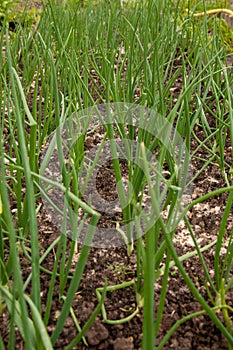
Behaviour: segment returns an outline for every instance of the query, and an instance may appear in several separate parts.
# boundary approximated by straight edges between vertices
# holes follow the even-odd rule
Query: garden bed
[[[164,25],[169,26],[169,34],[177,40],[177,46],[171,42],[171,57],[167,54],[160,65],[162,82],[152,78],[150,69],[158,73],[149,42],[138,40],[141,28],[135,29],[133,40],[126,28],[120,29],[113,14],[112,24],[117,27],[124,42],[126,33],[128,33],[131,46],[136,41],[134,54],[123,45],[119,48],[110,39],[105,53],[108,60],[102,70],[101,62],[105,60],[102,50],[92,37],[96,33],[89,32],[89,37],[76,46],[80,56],[76,56],[74,46],[77,39],[72,33],[72,26],[62,23],[62,19],[57,17],[57,22],[51,22],[59,12],[66,14],[54,5],[54,12],[47,8],[47,16],[49,16],[53,30],[48,33],[43,29],[47,23],[45,15],[37,26],[43,42],[35,31],[32,35],[36,39],[26,42],[27,35],[24,36],[20,47],[20,42],[12,38],[16,55],[14,59],[18,75],[23,84],[23,88],[30,111],[42,127],[37,131],[43,142],[39,147],[38,164],[46,154],[46,143],[53,130],[55,130],[56,111],[61,113],[68,105],[74,114],[81,104],[106,103],[106,95],[112,102],[126,101],[152,106],[154,97],[160,114],[164,109],[169,117],[172,118],[171,110],[176,106],[186,87],[187,80],[191,87],[196,78],[200,74],[197,88],[190,89],[191,93],[184,96],[185,111],[180,103],[173,123],[183,132],[182,137],[190,137],[190,167],[194,179],[190,190],[191,201],[222,188],[230,187],[232,181],[232,129],[229,114],[230,99],[232,99],[232,54],[221,54],[226,49],[217,41],[210,39],[206,47],[200,37],[186,28],[176,37],[174,29],[170,29],[171,20],[164,16]],[[60,334],[53,347],[55,349],[65,349],[78,334],[77,319],[82,329],[92,315],[98,303],[96,288],[104,287],[105,279],[109,287],[131,281],[138,283],[136,242],[131,255],[127,254],[127,246],[99,248],[91,247],[80,284],[72,300],[72,311],[69,311]],[[181,221],[173,234],[173,244],[179,258],[195,250],[195,242],[200,248],[218,240],[227,201],[231,192],[228,190],[197,203],[187,213],[188,227],[187,222]],[[121,324],[106,324],[100,311],[85,336],[89,349],[114,349],[115,350],[143,349],[143,305],[139,305],[139,310],[131,320]],[[191,291],[176,265],[168,269],[167,289],[161,321],[156,339],[157,347],[176,322],[193,313],[204,310]],[[193,317],[180,325],[170,337],[162,349],[229,349],[232,346],[206,313]],[[59,261],[58,270],[70,262],[68,277],[64,286],[60,277],[55,279],[52,292],[51,309],[49,312],[46,327],[49,337],[53,336],[66,296],[80,257],[82,245],[79,243],[77,253],[68,237],[63,246],[63,261]],[[120,320],[132,314],[139,304],[134,286],[107,292],[104,303],[108,320]],[[60,237],[60,228],[52,220],[40,196],[36,196],[39,252],[41,256]],[[183,265],[190,279],[201,296],[214,308],[213,302],[217,304],[217,297],[212,301],[208,292],[208,280],[199,256],[197,254],[184,260]],[[40,265],[45,270],[40,272],[41,316],[44,317],[48,306],[49,289],[52,278],[48,271],[52,272],[56,263],[57,248],[56,244]],[[229,209],[219,256],[223,262],[228,246],[232,246],[233,211]],[[6,307],[0,316],[0,333],[3,343],[7,349],[10,342],[11,317]],[[211,280],[216,281],[216,243],[202,253]],[[153,281],[154,319],[156,321],[161,307],[163,275]],[[8,128],[9,122],[5,122],[4,152],[19,162],[16,149],[11,147],[12,137],[19,137],[14,126],[13,135]],[[115,188],[114,176],[106,176],[106,171],[98,179],[102,193],[116,194],[110,187]],[[19,265],[25,283],[33,268],[24,251],[19,255]],[[10,193],[10,206],[14,221],[19,220],[19,207],[16,194]],[[230,322],[232,327],[233,290],[232,287],[226,293],[225,302],[232,309],[229,311]],[[15,333],[15,349],[25,349],[25,341],[17,328]],[[193,131],[187,136],[185,130],[189,127],[178,114],[184,117],[188,111]],[[31,229],[26,228],[25,246],[31,254]],[[8,235],[4,225],[5,246],[4,257],[6,263],[9,257]],[[99,134],[95,132],[89,140],[89,149],[99,144]],[[141,45],[148,45],[146,62],[142,63]],[[52,70],[56,70],[59,97],[56,97]],[[215,312],[220,321],[225,324],[224,307]],[[156,272],[166,266],[166,250]],[[88,348],[82,340],[72,348],[77,350]],[[200,62],[200,56],[205,61],[216,55],[216,61],[213,59],[210,70],[208,63]],[[24,293],[31,295],[33,281],[28,284]],[[135,24],[135,18],[130,11],[126,20]],[[112,80],[103,73],[115,71],[115,78]],[[228,281],[232,279],[232,262],[229,263]],[[6,182],[9,186],[14,186],[9,172]],[[130,82],[135,78],[134,92],[130,92]],[[201,53],[192,46],[198,39]],[[52,53],[52,60],[46,55],[48,44]],[[64,97],[63,104],[56,105],[56,98]],[[25,124],[25,134],[30,134],[29,124]],[[72,17],[72,10],[66,18],[79,23]],[[119,54],[112,58],[110,48]],[[73,64],[84,56],[73,71]],[[9,99],[4,100],[4,107],[9,107]],[[22,191],[25,191],[25,181],[22,176]],[[132,63],[137,54],[140,56],[136,64]],[[48,121],[47,135],[42,133]],[[224,65],[228,65],[227,75],[224,75]],[[153,82],[160,93],[154,92]],[[85,46],[90,39],[91,45],[87,49]],[[186,42],[179,37],[186,34]],[[103,223],[106,217],[103,214],[100,220]],[[112,68],[108,71],[108,65],[111,60]],[[194,233],[195,241],[191,237],[190,230]],[[221,45],[213,52],[214,45]],[[111,5],[107,11],[112,15]],[[102,28],[111,31],[111,26]],[[205,34],[213,33],[216,27]],[[155,20],[150,18],[150,26]],[[151,26],[151,36],[155,35]],[[105,33],[101,39],[105,43]],[[119,84],[114,92],[114,84]],[[17,228],[20,236],[20,224]],[[36,6],[41,9],[39,1]],[[176,10],[171,6],[170,12]],[[177,25],[182,26],[177,19]],[[40,49],[45,44],[46,49]],[[125,20],[120,9],[119,12]]]

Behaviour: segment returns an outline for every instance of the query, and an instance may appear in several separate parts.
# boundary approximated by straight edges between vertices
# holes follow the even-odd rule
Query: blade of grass
[[[14,79],[15,71],[12,64],[10,49],[8,38],[8,31],[6,35],[7,50],[9,65],[10,78],[14,99],[18,133],[19,139],[19,146],[21,151],[22,161],[24,169],[24,175],[26,180],[28,204],[28,213],[29,223],[31,234],[32,263],[32,272],[33,276],[32,291],[32,297],[39,311],[41,306],[40,291],[40,284],[39,261],[39,256],[38,233],[36,215],[35,208],[34,189],[30,166],[27,149],[25,142],[24,130],[22,122],[22,116],[20,111],[17,92]]]

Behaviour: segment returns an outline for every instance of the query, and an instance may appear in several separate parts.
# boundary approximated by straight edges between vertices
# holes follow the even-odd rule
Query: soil
[[[126,248],[123,246],[118,248],[91,248],[81,283],[72,307],[81,327],[85,324],[98,303],[95,291],[97,287],[103,287],[105,279],[109,285],[115,285],[136,278],[136,260],[135,249],[132,255],[128,257]],[[103,322],[101,312],[85,335],[90,349],[105,349],[122,350],[141,349],[142,343],[142,308],[137,315],[125,324],[111,325]],[[228,349],[226,340],[208,317],[204,315],[191,319],[180,326],[165,345],[163,349],[204,350],[223,350]],[[170,272],[163,316],[157,342],[161,340],[176,321],[193,312],[201,310],[200,306],[187,287],[177,268],[173,267]],[[188,214],[193,231],[201,247],[216,239],[226,202],[227,194],[223,194],[195,206]],[[136,297],[132,286],[116,291],[107,293],[105,303],[108,319],[115,320],[123,318],[131,314],[136,307]],[[192,193],[193,199],[214,190],[226,186],[222,174],[217,164],[210,164],[195,180]],[[48,248],[60,233],[56,226],[52,222],[43,207],[38,215],[39,237],[41,253]],[[186,270],[203,297],[211,303],[206,290],[204,273],[198,257],[192,257],[183,263]],[[194,245],[186,226],[184,222],[181,222],[175,234],[173,239],[178,255],[182,255],[193,250]],[[78,332],[70,315],[53,349],[64,349],[74,338]],[[59,285],[58,280],[54,290],[51,314],[47,329],[49,334],[53,333],[63,303],[59,299]],[[109,200],[115,199],[115,185],[113,181],[111,190],[111,178],[103,169],[102,176],[98,172],[98,192],[106,199],[106,193],[109,193]],[[9,315],[6,309],[0,317],[0,333],[7,349],[9,339]],[[201,148],[192,160],[192,170],[194,174],[200,170],[209,156],[205,149]],[[44,315],[50,280],[50,275],[41,272],[41,290],[42,312]],[[209,273],[213,278],[214,272],[214,261],[215,245],[203,254]],[[156,321],[162,279],[160,277],[155,283],[155,319]],[[22,273],[25,280],[31,271],[31,266],[27,259],[22,255],[21,260]],[[44,269],[53,270],[55,252],[51,252],[43,263]],[[226,140],[225,159],[228,164],[232,164],[230,138]],[[171,90],[175,98],[179,94],[182,84],[181,78],[178,78]],[[233,213],[231,212],[228,221],[225,235],[226,243],[233,225]],[[16,330],[16,350],[25,348],[20,334]],[[226,296],[226,300],[229,306],[233,307],[233,290],[231,289]],[[197,125],[195,129],[196,136],[202,141],[205,137],[203,132]],[[206,116],[210,127],[215,127],[215,121],[207,111]],[[69,274],[73,274],[79,255],[74,257]],[[81,342],[72,349],[80,350],[88,348]],[[197,141],[192,139],[191,154],[197,147]],[[221,252],[221,257],[224,257],[224,248]],[[219,318],[223,320],[221,313]],[[233,322],[233,314],[230,321]]]

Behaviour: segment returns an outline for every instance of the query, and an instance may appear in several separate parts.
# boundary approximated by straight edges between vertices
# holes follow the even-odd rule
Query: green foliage
[[[24,6],[19,6],[19,1],[17,0],[7,0],[9,1],[0,0],[0,25],[5,19],[9,24],[9,29],[15,31],[17,26],[20,24],[21,25],[25,27],[30,27],[39,20],[40,14],[40,10],[36,9],[37,8],[28,9],[25,12]]]
[[[5,17],[5,16],[9,9],[11,9],[12,5],[17,1],[11,0],[0,0],[0,17]]]
[[[215,9],[224,8],[232,8],[230,2],[226,0],[215,1],[209,0],[204,2],[195,0],[191,0],[189,1],[185,0],[181,2],[179,7],[180,11],[180,16],[178,20],[178,24],[182,27],[188,18],[189,22],[187,29],[189,32],[189,37],[193,36],[195,32],[197,33],[199,29],[198,29],[205,21],[205,16],[196,17],[192,17],[193,14]],[[209,39],[213,35],[217,35],[219,42],[221,46],[226,48],[228,52],[233,52],[233,31],[230,25],[222,18],[221,19],[221,14],[209,14],[207,17],[207,21],[209,32]],[[190,15],[192,20],[194,21],[190,22]]]
[[[232,28],[228,25],[224,19],[216,18],[216,24],[218,25],[220,37],[221,42],[227,47],[227,51],[232,52],[233,52],[233,32]]]
[[[186,10],[187,9],[191,10],[195,10],[195,12],[201,12],[205,10],[207,10],[219,8],[229,8],[230,6],[230,4],[228,0],[217,0],[219,1],[213,0],[200,1],[198,0],[182,0],[179,5],[180,9]]]

